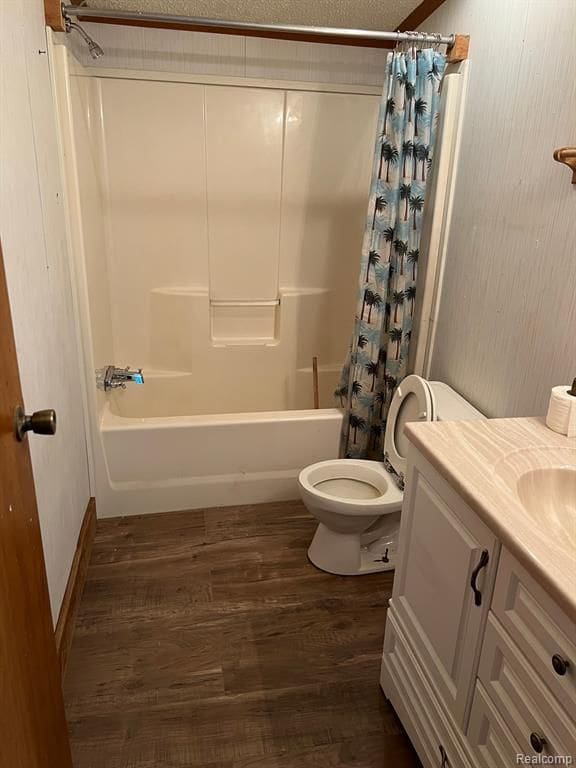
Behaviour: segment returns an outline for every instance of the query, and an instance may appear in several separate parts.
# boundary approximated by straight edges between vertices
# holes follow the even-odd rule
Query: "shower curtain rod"
[[[102,23],[169,28],[185,28],[190,30],[251,36],[274,37],[284,39],[305,39],[311,41],[377,46],[390,42],[403,42],[437,44],[446,44],[449,48],[449,54],[454,53],[456,58],[449,57],[449,61],[461,61],[467,57],[468,36],[452,34],[446,35],[418,32],[380,31],[342,28],[244,22],[175,15],[151,12],[127,11],[107,9],[88,8],[84,6],[64,5],[61,10],[64,18],[76,17],[81,20]]]

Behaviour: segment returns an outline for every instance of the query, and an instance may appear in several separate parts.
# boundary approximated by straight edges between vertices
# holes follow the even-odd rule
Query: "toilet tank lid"
[[[485,419],[486,417],[453,389],[445,383],[437,381],[428,382],[434,398],[435,408],[435,419],[440,421],[463,420]]]

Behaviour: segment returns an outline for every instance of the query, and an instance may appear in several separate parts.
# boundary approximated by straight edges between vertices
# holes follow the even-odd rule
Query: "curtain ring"
[[[422,49],[422,45],[424,45],[427,41],[426,39],[429,35],[429,33],[425,32],[421,32],[420,35],[422,35],[426,38],[422,41],[418,41],[418,46],[417,51]]]

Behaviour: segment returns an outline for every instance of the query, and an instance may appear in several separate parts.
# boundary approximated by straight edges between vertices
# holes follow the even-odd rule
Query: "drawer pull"
[[[552,657],[552,665],[557,675],[562,676],[566,674],[567,670],[570,665],[569,661],[563,658],[558,654],[554,654]]]
[[[480,559],[477,565],[474,569],[471,576],[470,585],[474,593],[475,606],[480,606],[482,603],[482,594],[477,585],[477,579],[480,572],[483,568],[485,568],[489,561],[489,555],[488,550],[484,549],[481,554]]]
[[[441,759],[441,763],[440,768],[450,768],[450,763],[446,752],[443,746],[439,744],[439,748]]]
[[[530,735],[530,742],[532,747],[535,752],[539,754],[543,752],[544,747],[547,743],[545,738],[533,731]]]

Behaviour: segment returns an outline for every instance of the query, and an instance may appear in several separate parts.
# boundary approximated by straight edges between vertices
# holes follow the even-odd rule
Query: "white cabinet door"
[[[395,579],[391,605],[435,691],[459,725],[465,728],[471,702],[481,640],[494,582],[499,545],[491,532],[428,463],[413,450],[402,514],[402,524],[399,543],[400,560]]]

